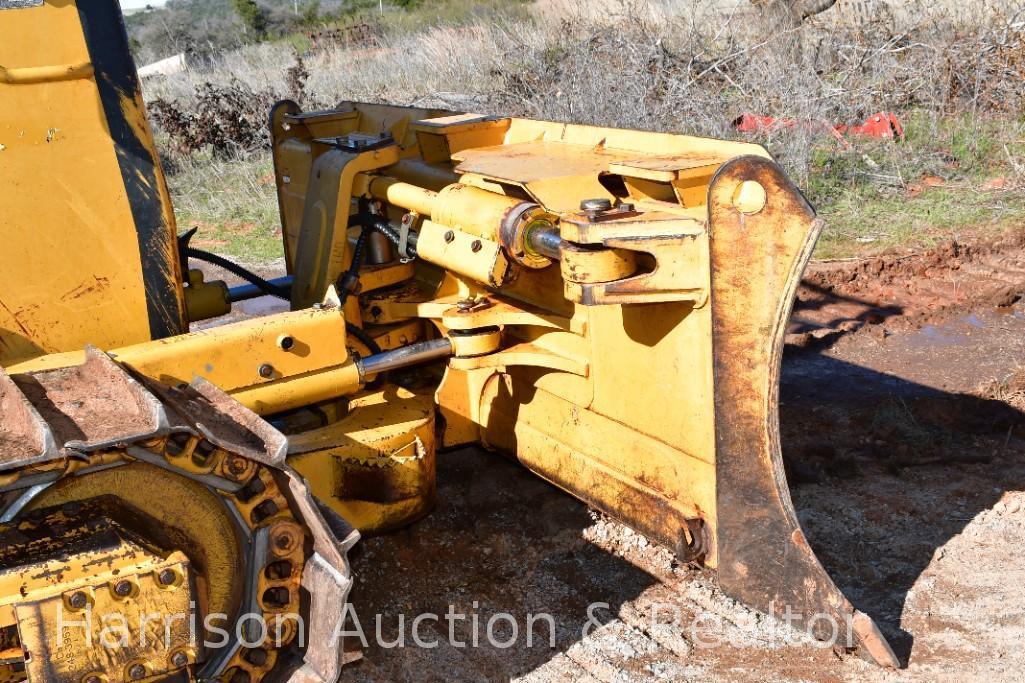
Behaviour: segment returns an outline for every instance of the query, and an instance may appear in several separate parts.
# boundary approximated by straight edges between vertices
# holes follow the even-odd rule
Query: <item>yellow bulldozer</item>
[[[674,551],[682,561],[715,568],[724,592],[765,613],[791,612],[823,639],[839,624],[837,644],[889,667],[898,663],[876,626],[838,591],[805,540],[791,503],[779,446],[777,398],[784,329],[802,272],[821,227],[814,211],[761,146],[738,142],[437,110],[345,102],[328,111],[305,111],[289,100],[272,107],[269,122],[287,277],[267,280],[232,262],[191,247],[177,228],[116,0],[0,0],[0,681],[103,683],[140,680],[336,681],[356,653],[336,638],[354,580],[346,554],[361,536],[400,529],[429,514],[435,501],[435,453],[469,443],[500,451],[561,489]],[[238,301],[268,294],[288,300],[290,311],[190,331],[190,323],[227,314]],[[190,259],[211,260],[247,282],[230,287],[189,266]],[[112,621],[133,635],[110,646]]]

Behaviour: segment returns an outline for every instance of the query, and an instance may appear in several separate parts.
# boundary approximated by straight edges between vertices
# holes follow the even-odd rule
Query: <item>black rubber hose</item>
[[[290,301],[290,294],[287,289],[277,286],[236,263],[212,253],[186,246],[185,252],[187,257],[214,264],[249,282],[267,294]],[[394,245],[399,246],[399,235],[389,227],[385,218],[376,216],[363,221],[364,229],[357,240],[349,270],[354,273],[358,271],[362,260],[366,241],[370,228],[383,233]],[[382,349],[366,331],[350,322],[346,322],[346,331],[355,337],[373,353],[381,353]],[[406,252],[415,257],[415,251],[411,244]]]
[[[341,304],[344,305],[353,290],[358,287],[359,270],[363,260],[366,242],[372,229],[368,225],[364,223],[361,231],[354,246],[352,258],[349,267],[338,278],[336,282],[336,290],[340,292],[341,296]]]
[[[379,216],[375,215],[370,217],[363,225],[372,228],[386,237],[397,249],[401,249],[401,239],[399,233],[392,227],[384,216]],[[406,245],[406,255],[402,258],[416,258],[417,254],[415,244],[415,234],[410,234],[409,238]]]
[[[187,257],[214,264],[228,271],[254,285],[266,294],[286,300],[291,300],[289,289],[278,286],[272,283],[241,266],[227,259],[212,253],[186,246],[185,253]]]
[[[346,329],[348,333],[355,337],[367,347],[374,355],[382,352],[382,350],[375,340],[363,329],[350,322],[346,322]]]
[[[362,265],[366,244],[370,231],[368,227],[363,227],[357,239],[354,247],[353,256],[349,267],[349,271],[355,274]]]

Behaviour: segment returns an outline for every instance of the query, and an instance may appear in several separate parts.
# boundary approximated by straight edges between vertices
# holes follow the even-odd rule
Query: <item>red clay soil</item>
[[[850,332],[882,325],[889,329],[920,325],[943,320],[957,314],[981,308],[1008,308],[1025,295],[1025,228],[990,239],[961,242],[951,239],[923,252],[909,255],[885,255],[854,261],[813,262],[806,271],[787,340],[791,345],[804,346],[830,341]]]

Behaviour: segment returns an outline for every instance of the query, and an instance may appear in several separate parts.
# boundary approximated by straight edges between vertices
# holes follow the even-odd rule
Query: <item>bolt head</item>
[[[117,582],[114,587],[114,592],[117,596],[122,597],[126,597],[130,595],[132,591],[132,586],[130,582],[126,580],[122,580]]]
[[[183,652],[177,652],[172,656],[171,661],[172,665],[177,668],[182,668],[189,664],[189,659],[187,655]]]
[[[454,241],[455,237],[454,231],[450,230],[444,234],[444,239],[446,243],[450,243]]]
[[[135,664],[130,666],[127,672],[129,677],[133,680],[138,680],[143,678],[146,674],[146,669],[144,665],[140,664]]]
[[[482,248],[482,242],[479,240],[474,240],[471,244],[471,251],[475,253],[479,252]]]
[[[91,674],[83,679],[83,683],[102,683],[102,679],[98,675],[94,674]]]
[[[176,573],[167,567],[159,572],[158,577],[159,582],[161,585],[168,586],[172,585],[176,579]]]
[[[81,591],[76,591],[70,595],[68,601],[70,606],[76,609],[82,609],[86,607],[88,603],[88,599],[85,593]]]
[[[274,374],[274,369],[272,365],[267,363],[259,365],[258,371],[259,375],[264,378],[271,378]]]

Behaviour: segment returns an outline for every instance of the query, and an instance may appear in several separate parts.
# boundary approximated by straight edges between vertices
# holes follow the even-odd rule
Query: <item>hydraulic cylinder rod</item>
[[[447,357],[453,354],[452,343],[447,337],[423,342],[371,355],[356,361],[361,380],[368,376],[386,371],[410,366],[431,360]]]

